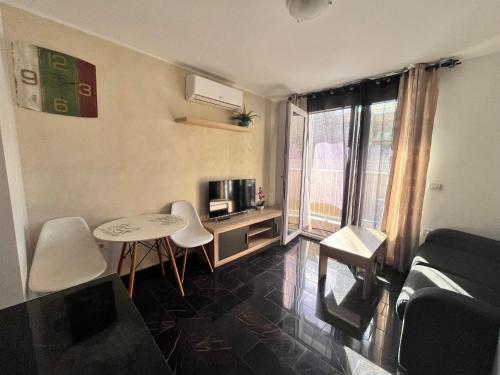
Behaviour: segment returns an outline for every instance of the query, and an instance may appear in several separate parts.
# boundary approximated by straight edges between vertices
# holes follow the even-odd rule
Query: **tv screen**
[[[210,218],[228,215],[255,208],[256,204],[255,199],[256,194],[255,185],[255,179],[241,179],[237,180],[209,181],[209,214]]]

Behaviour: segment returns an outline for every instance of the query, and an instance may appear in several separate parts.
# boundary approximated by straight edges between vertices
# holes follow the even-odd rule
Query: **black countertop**
[[[114,274],[68,289],[1,310],[0,311],[0,374],[26,374],[35,375],[56,374],[60,375],[73,374],[171,374],[163,356],[156,345],[150,333],[126,291],[120,279]]]

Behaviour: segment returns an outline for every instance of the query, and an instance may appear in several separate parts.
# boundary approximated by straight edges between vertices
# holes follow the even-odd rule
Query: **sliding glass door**
[[[307,188],[305,201],[308,205],[307,210],[304,210],[304,231],[313,234],[320,236],[328,235],[340,229],[342,222],[349,155],[349,142],[351,119],[351,107],[333,109],[309,114],[309,136],[307,162],[308,172],[306,182]]]
[[[335,232],[348,223],[379,230],[382,223],[391,165],[398,82],[393,80],[380,84],[371,82],[347,89],[336,94],[332,90],[312,98],[312,104],[308,102],[309,114],[288,102],[285,192],[284,190],[285,231],[284,238],[285,243],[301,233],[316,238],[323,238]]]
[[[303,224],[303,195],[304,185],[307,130],[308,117],[307,113],[291,103],[287,103],[287,119],[285,151],[285,168],[284,185],[285,189],[284,202],[284,220],[283,243],[287,243],[300,234]]]
[[[355,221],[359,225],[369,228],[379,229],[383,218],[387,189],[392,157],[392,148],[397,100],[390,100],[370,104],[369,121],[366,130],[367,136],[364,140],[359,180],[359,188]]]

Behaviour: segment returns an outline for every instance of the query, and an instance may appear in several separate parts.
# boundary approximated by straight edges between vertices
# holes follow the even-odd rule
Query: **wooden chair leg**
[[[122,246],[120,258],[119,260],[117,272],[118,276],[122,275],[121,274],[121,270],[123,262],[125,255],[127,244],[127,242],[124,242]]]
[[[155,240],[155,244],[157,251],[159,262],[161,270],[162,276],[165,276],[165,272],[164,268],[163,259],[160,246],[160,242],[157,240]]]
[[[181,295],[184,297],[184,292],[182,284],[177,267],[174,254],[169,240],[167,236],[164,240],[167,246],[168,253],[173,267],[174,273],[175,276],[180,290]]]
[[[137,254],[137,244],[135,241],[132,245],[131,256],[130,272],[129,279],[128,292],[130,297],[132,297],[133,293],[134,283],[135,277],[135,273]]]
[[[183,260],[183,264],[181,280],[182,284],[184,282],[186,266],[187,262],[188,249],[186,247],[184,250]]]
[[[207,260],[209,267],[212,273],[213,273],[213,268],[210,261],[207,253],[204,246],[205,245],[201,245],[202,250],[206,260]]]

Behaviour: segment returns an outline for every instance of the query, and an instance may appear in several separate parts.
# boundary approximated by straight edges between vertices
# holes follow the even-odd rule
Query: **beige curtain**
[[[438,69],[433,68],[426,70],[426,64],[419,64],[402,75],[400,82],[394,139],[392,165],[386,199],[386,207],[381,228],[388,236],[386,262],[401,271],[408,269],[415,251],[419,244],[420,225],[424,194],[426,185],[426,177],[430,151],[434,118],[435,114],[438,94]]]

